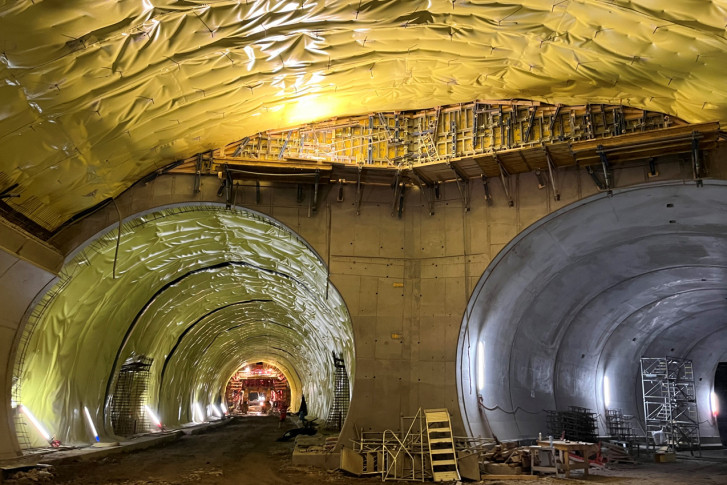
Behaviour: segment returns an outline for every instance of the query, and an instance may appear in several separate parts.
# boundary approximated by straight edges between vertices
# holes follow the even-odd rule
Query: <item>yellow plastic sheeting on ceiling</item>
[[[0,6],[0,142],[4,151],[0,163],[0,190],[18,182],[17,197],[7,203],[48,229],[53,229],[73,215],[119,193],[145,175],[177,159],[220,146],[256,132],[336,116],[383,110],[406,110],[481,99],[527,98],[553,103],[578,104],[583,102],[622,104],[671,114],[691,122],[727,120],[725,1],[525,0],[500,3],[473,0],[369,1],[116,1],[32,2],[27,0]]]
[[[351,374],[354,360],[353,335],[349,315],[338,292],[327,284],[327,270],[315,252],[286,228],[256,213],[213,206],[187,206],[155,211],[123,224],[115,280],[113,276],[117,234],[114,228],[84,249],[65,265],[58,281],[35,308],[26,331],[27,350],[17,358],[16,375],[20,399],[63,443],[89,441],[80,405],[88,406],[103,438],[113,434],[106,391],[113,393],[115,380],[125,360],[143,355],[153,359],[149,381],[148,404],[158,410],[164,423],[173,426],[192,420],[192,405],[218,402],[233,371],[244,363],[265,360],[285,370],[299,393],[304,392],[312,414],[325,418],[333,396],[334,368],[331,353],[342,354]]]

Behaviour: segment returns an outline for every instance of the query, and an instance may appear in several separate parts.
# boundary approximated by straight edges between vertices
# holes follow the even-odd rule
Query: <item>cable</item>
[[[543,410],[536,412],[529,411],[519,406],[514,409],[515,410],[509,411],[504,409],[498,405],[491,408],[486,406],[480,402],[478,402],[478,406],[488,411],[494,411],[498,410],[507,414],[515,415],[519,411],[521,411],[528,414],[535,415],[547,413],[547,411]]]

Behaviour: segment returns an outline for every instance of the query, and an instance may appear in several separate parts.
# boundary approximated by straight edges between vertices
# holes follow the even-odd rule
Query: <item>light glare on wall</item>
[[[477,366],[476,372],[477,380],[477,388],[480,392],[484,387],[485,377],[484,373],[485,369],[484,341],[479,341],[477,347],[477,356],[476,354]]]
[[[159,417],[154,413],[148,405],[144,405],[144,408],[147,413],[151,419],[154,425],[161,429],[162,428],[162,424]]]
[[[23,405],[18,405],[18,407],[23,414],[30,420],[33,425],[45,440],[50,442],[51,438],[50,434],[45,429],[28,408]]]
[[[717,418],[719,411],[719,404],[716,393],[712,390],[710,396],[712,415]]]
[[[203,423],[205,419],[205,415],[199,402],[195,402],[193,406],[193,422],[198,423]]]
[[[214,403],[213,403],[209,406],[212,411],[213,414],[219,417],[222,417],[222,413],[220,411]]]
[[[607,409],[610,408],[611,403],[611,399],[610,384],[608,376],[604,376],[603,381],[604,402]]]

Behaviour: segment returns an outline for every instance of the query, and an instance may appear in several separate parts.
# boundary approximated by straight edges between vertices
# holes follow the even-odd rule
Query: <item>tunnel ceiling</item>
[[[691,122],[727,120],[725,9],[724,2],[658,1],[520,1],[505,3],[454,0],[390,1],[219,1],[57,2],[24,0],[0,5],[0,144],[0,192],[13,188],[6,204],[50,231],[74,215],[120,193],[142,177],[178,159],[221,146],[252,133],[330,117],[375,111],[415,109],[473,100],[523,98],[563,104],[596,103],[621,104],[667,113]]]
[[[116,377],[124,361],[144,356],[153,359],[148,396],[149,404],[159,411],[165,423],[172,425],[191,420],[187,413],[192,402],[199,401],[203,406],[218,399],[232,373],[246,362],[266,361],[283,370],[293,384],[299,383],[313,415],[324,417],[332,398],[333,372],[332,351],[342,356],[353,372],[353,337],[348,313],[338,292],[327,283],[327,270],[318,255],[286,228],[258,214],[215,206],[184,206],[155,211],[124,223],[115,256],[118,233],[115,228],[76,254],[64,267],[58,280],[33,311],[23,339],[29,343],[19,355],[15,369],[15,398],[31,409],[63,442],[85,441],[86,435],[77,411],[82,403],[90,408],[92,415],[110,431],[107,397],[113,395]]]

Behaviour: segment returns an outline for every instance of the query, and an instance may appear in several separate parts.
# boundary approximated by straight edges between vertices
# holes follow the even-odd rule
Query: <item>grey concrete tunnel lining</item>
[[[603,413],[602,377],[606,371],[610,376],[612,408],[622,408],[624,413],[639,416],[637,385],[638,359],[643,355],[665,356],[674,354],[699,360],[704,356],[693,354],[690,328],[702,326],[702,335],[709,335],[725,325],[727,291],[719,283],[727,280],[727,225],[723,183],[715,182],[700,188],[692,184],[643,187],[596,195],[546,217],[520,234],[495,258],[475,290],[464,319],[459,344],[458,384],[463,398],[461,406],[466,425],[474,436],[493,433],[500,438],[531,437],[546,430],[542,409],[563,409],[570,405],[587,407]],[[708,393],[714,375],[706,374],[697,389],[704,430],[713,433],[709,419]],[[477,390],[477,341],[485,341],[484,389]],[[485,407],[501,406],[501,410],[480,410],[476,394],[482,394]],[[712,344],[718,346],[727,343],[718,332]],[[716,367],[716,360],[708,364],[700,363],[700,369]],[[653,314],[647,319],[642,310],[650,307]],[[519,409],[514,415],[502,412]]]

